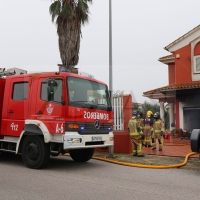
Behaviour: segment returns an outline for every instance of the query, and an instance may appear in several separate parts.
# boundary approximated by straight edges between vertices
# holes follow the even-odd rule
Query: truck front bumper
[[[79,132],[65,132],[65,134],[63,137],[63,146],[64,150],[74,149],[85,148],[89,148],[104,147],[113,146],[114,144],[113,132],[108,133],[110,134],[88,135],[81,135],[77,133]]]

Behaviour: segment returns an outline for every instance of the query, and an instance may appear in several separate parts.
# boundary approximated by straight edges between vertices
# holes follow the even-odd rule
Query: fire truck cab
[[[50,72],[27,74],[17,74],[0,69],[0,152],[12,152],[16,154],[21,154],[25,165],[30,168],[43,168],[48,162],[50,156],[57,156],[61,154],[69,153],[72,159],[79,162],[85,162],[91,159],[94,152],[94,148],[99,147],[107,147],[113,145],[113,118],[110,95],[107,85],[104,83],[95,79],[67,72]]]

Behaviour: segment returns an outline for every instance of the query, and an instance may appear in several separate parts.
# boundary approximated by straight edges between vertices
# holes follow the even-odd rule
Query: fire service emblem
[[[54,105],[52,104],[48,104],[46,108],[48,114],[51,115],[53,111],[54,107]]]

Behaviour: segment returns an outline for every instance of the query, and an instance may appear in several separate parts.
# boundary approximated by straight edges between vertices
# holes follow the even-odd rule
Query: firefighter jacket
[[[153,125],[153,129],[154,133],[160,133],[162,130],[164,133],[164,124],[162,120],[160,119],[159,119],[155,121]]]
[[[144,119],[142,118],[138,118],[137,120],[140,128],[141,130],[142,132],[144,128]]]
[[[128,124],[128,128],[131,136],[136,136],[141,134],[137,131],[137,128],[139,128],[139,124],[137,120],[138,119],[130,119]]]

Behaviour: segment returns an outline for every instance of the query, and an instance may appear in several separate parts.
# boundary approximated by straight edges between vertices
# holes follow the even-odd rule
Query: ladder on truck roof
[[[15,75],[16,74],[15,70],[11,71],[6,71],[5,68],[0,68],[0,77],[10,76],[11,75]]]

